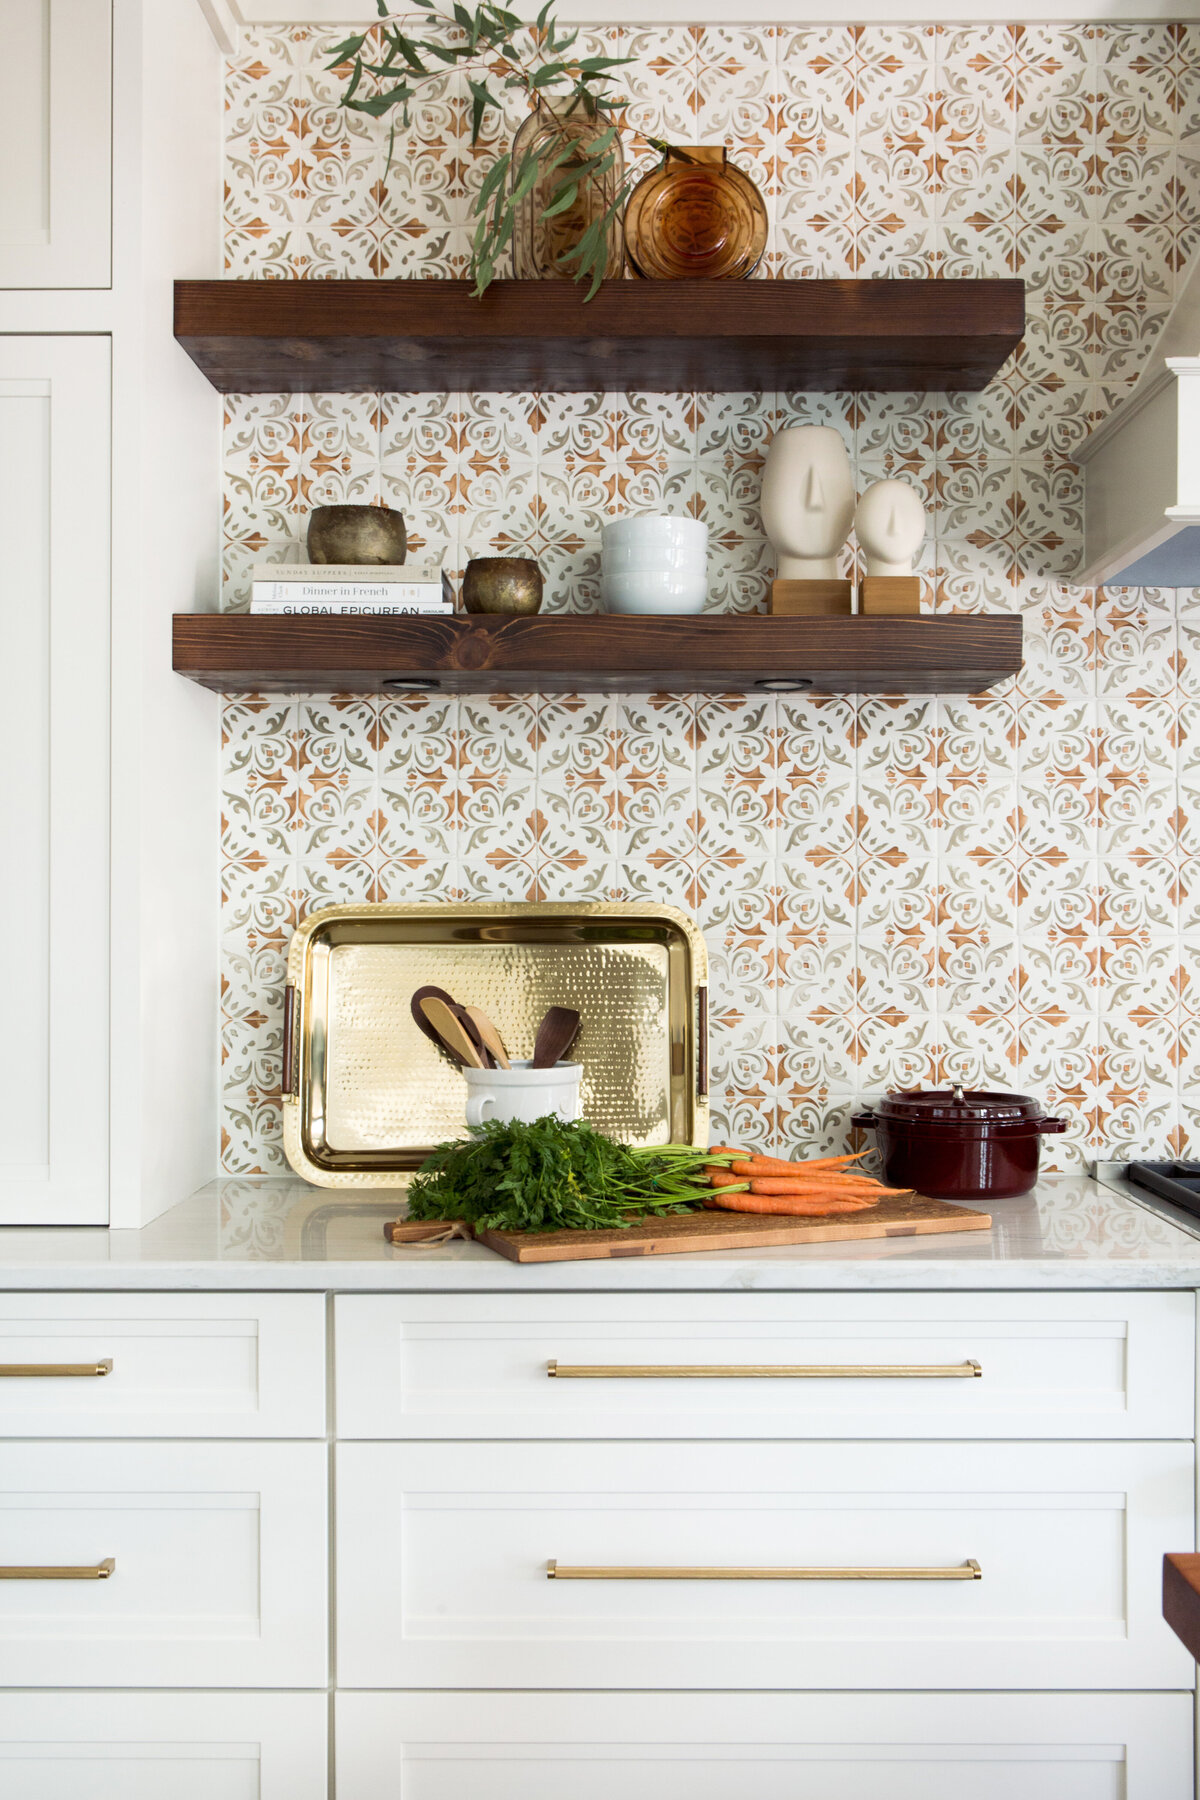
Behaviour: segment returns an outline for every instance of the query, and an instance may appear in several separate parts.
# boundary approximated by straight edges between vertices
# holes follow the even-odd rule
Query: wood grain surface
[[[671,1216],[617,1230],[539,1232],[483,1231],[477,1240],[513,1262],[532,1263],[611,1259],[704,1251],[742,1251],[774,1246],[912,1236],[990,1229],[992,1216],[942,1201],[913,1196],[883,1201],[868,1212],[840,1217],[797,1219],[779,1215],[758,1216],[710,1211]],[[447,1221],[399,1222],[384,1229],[391,1243],[411,1245],[448,1230]]]
[[[585,304],[583,288],[567,281],[500,281],[477,300],[467,280],[331,280],[308,282],[251,279],[176,282],[175,336],[216,388],[224,392],[613,390],[681,391],[982,389],[1018,345],[1024,333],[1024,283],[1018,279],[907,280],[613,281]]]
[[[823,692],[977,693],[1020,670],[1023,624],[1018,614],[929,615],[916,618],[803,618],[721,614],[669,617],[594,614],[537,616],[532,618],[304,617],[203,613],[175,615],[173,637],[174,670],[216,691],[387,691],[388,683],[421,682],[448,692],[609,690],[614,691],[725,691],[795,676]]]
[[[1200,1660],[1200,1553],[1167,1554],[1163,1560],[1163,1617],[1194,1657]]]

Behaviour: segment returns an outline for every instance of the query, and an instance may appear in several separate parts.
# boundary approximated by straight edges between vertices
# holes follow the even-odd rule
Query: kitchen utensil
[[[664,1217],[618,1230],[535,1232],[478,1230],[477,1240],[512,1261],[527,1263],[555,1262],[705,1251],[743,1251],[762,1247],[989,1230],[992,1224],[991,1215],[919,1196],[885,1200],[866,1214],[799,1220],[782,1216],[721,1214],[710,1211]],[[411,1225],[405,1221],[384,1228],[390,1242],[412,1242]],[[443,1222],[426,1222],[431,1233]]]
[[[444,1047],[461,1065],[483,1069],[482,1054],[454,1010],[442,1000],[431,996],[421,1001],[421,1010]]]
[[[899,1093],[886,1096],[874,1109],[854,1114],[851,1123],[857,1128],[875,1130],[886,1185],[915,1188],[923,1194],[945,1199],[992,1200],[1017,1197],[1031,1190],[1037,1178],[1040,1135],[1065,1132],[1067,1121],[1043,1115],[1039,1101],[1027,1096],[955,1087],[951,1090]]]
[[[529,1067],[537,1070],[550,1068],[559,1063],[574,1042],[581,1026],[581,1016],[577,1010],[553,1005],[548,1009],[539,1026]]]
[[[441,1039],[422,1011],[422,1002],[427,998],[437,998],[453,1010],[456,1004],[450,994],[440,987],[429,985],[416,988],[411,999],[411,1011],[413,1019],[424,1036],[440,1050],[444,1047]]]
[[[470,1009],[462,1004],[455,1002],[451,1008],[457,1019],[478,1053],[482,1067],[486,1070],[496,1067],[494,1059],[484,1043],[482,1036],[476,1023],[470,1014]]]
[[[568,1122],[580,1116],[579,1088],[583,1065],[563,1062],[540,1068],[527,1061],[516,1061],[507,1069],[464,1070],[468,1091],[465,1120],[469,1126],[476,1126],[489,1120],[530,1122],[550,1114]]]
[[[506,1070],[510,1068],[510,1061],[503,1041],[498,1030],[488,1014],[481,1007],[465,1006],[462,1010],[472,1022],[480,1040],[493,1059],[496,1066]]]
[[[283,1011],[283,1143],[290,1165],[306,1181],[328,1189],[389,1188],[424,1161],[436,1144],[462,1135],[464,1092],[448,1075],[446,1056],[420,1030],[409,1009],[414,990],[430,985],[486,1010],[510,1050],[528,1057],[546,1007],[568,1000],[589,1021],[573,1059],[582,1063],[580,1110],[599,1129],[628,1144],[708,1143],[707,960],[703,938],[683,913],[661,904],[618,902],[479,902],[357,903],[320,909],[302,922],[292,938]]]
[[[694,614],[702,609],[707,595],[708,526],[700,520],[663,514],[647,514],[610,520],[602,530],[602,597],[609,612]]]

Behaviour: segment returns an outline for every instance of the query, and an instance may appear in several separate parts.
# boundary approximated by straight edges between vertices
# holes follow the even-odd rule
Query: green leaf
[[[575,203],[578,197],[580,185],[578,181],[570,181],[557,191],[551,203],[542,210],[541,219],[548,219],[559,215],[569,210]]]
[[[328,52],[329,61],[327,66],[331,68],[335,67],[357,55],[366,39],[366,32],[352,37],[348,38]]]
[[[366,100],[349,99],[343,98],[342,104],[353,110],[365,113],[373,117],[380,118],[397,105],[406,104],[412,97],[413,90],[404,83],[385,94],[376,95]]]
[[[489,107],[500,110],[500,103],[492,96],[485,83],[480,83],[468,77],[468,87],[472,97],[471,128],[471,142],[473,146],[477,143],[486,112]]]
[[[546,0],[537,16],[535,29],[541,31],[545,29],[556,0]]]
[[[389,9],[386,0],[376,0],[377,10],[378,16],[382,19],[386,19],[389,14]]]

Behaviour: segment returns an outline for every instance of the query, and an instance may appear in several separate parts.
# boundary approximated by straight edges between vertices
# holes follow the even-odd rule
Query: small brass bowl
[[[407,544],[404,515],[386,506],[346,504],[316,507],[310,514],[307,532],[307,547],[312,564],[395,565],[405,563]]]
[[[497,614],[532,616],[540,610],[543,594],[543,578],[537,561],[525,558],[486,557],[471,559],[467,564],[462,585],[463,608],[470,614]]]

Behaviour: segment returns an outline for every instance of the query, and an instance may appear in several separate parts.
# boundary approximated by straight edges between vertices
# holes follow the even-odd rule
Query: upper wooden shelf
[[[1017,672],[1021,665],[1022,623],[1019,615],[818,618],[712,615],[661,618],[623,615],[547,615],[530,618],[284,617],[241,614],[181,614],[174,617],[173,668],[214,691],[372,691],[423,687],[453,692],[526,691],[731,691],[791,682],[821,692],[976,693]]]
[[[982,389],[1017,346],[1024,332],[1024,283],[1019,279],[610,282],[588,304],[573,281],[497,281],[479,301],[466,280],[265,280],[177,281],[174,334],[215,387],[224,392],[317,391],[580,391],[593,390],[700,391]]]

